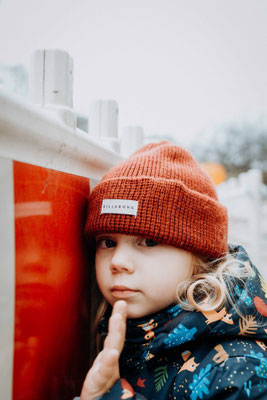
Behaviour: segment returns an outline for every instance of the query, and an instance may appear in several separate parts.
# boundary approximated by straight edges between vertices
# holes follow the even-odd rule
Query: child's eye
[[[115,247],[116,243],[114,240],[106,238],[102,238],[96,241],[97,247],[104,248],[108,248]]]
[[[145,238],[143,238],[140,243],[147,247],[157,246],[155,245],[159,244],[155,241],[151,239]]]

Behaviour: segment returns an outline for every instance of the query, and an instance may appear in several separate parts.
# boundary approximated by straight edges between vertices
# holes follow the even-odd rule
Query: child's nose
[[[125,250],[121,250],[117,249],[116,250],[111,260],[110,266],[110,270],[114,273],[124,272],[129,273],[133,273],[135,269],[134,266],[133,259],[131,259],[130,255],[125,252]]]

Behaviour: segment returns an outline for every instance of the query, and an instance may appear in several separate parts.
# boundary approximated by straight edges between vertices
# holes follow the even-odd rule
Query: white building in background
[[[27,68],[23,64],[9,65],[4,64],[0,64],[0,85],[2,85],[14,93],[15,93],[24,97],[28,97],[29,91],[29,74]]]

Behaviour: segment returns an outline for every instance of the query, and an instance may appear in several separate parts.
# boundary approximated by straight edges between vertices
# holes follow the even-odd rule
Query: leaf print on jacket
[[[249,316],[245,316],[245,318],[240,318],[239,321],[240,333],[239,331],[238,335],[248,335],[255,334],[257,329],[257,321],[256,321],[254,316],[252,315],[247,315]]]
[[[209,395],[209,390],[208,385],[209,387],[210,382],[208,378],[212,366],[213,365],[209,364],[205,367],[207,368],[202,368],[199,374],[194,374],[193,378],[193,382],[189,385],[189,389],[191,390],[190,399],[193,400],[197,400],[198,398],[203,399],[203,394]]]
[[[267,358],[261,353],[256,353],[253,351],[250,352],[250,357],[255,358],[261,359],[260,360],[260,365],[255,368],[255,371],[256,373],[259,377],[267,379]]]
[[[173,307],[169,309],[170,313],[172,313],[173,317],[176,317],[179,313],[183,311],[183,310],[178,304]]]
[[[252,302],[252,301],[251,297],[250,297],[245,289],[240,289],[236,284],[235,289],[235,291],[239,297],[239,299],[245,303],[245,304],[249,306]]]
[[[252,382],[250,379],[249,381],[244,383],[244,390],[248,398],[250,398],[251,390],[252,386]]]
[[[181,324],[179,324],[177,328],[175,328],[170,332],[168,336],[164,341],[166,347],[173,347],[177,345],[179,345],[188,341],[194,339],[194,335],[197,331],[198,330],[194,327],[190,329],[189,329],[185,326]]]
[[[163,366],[155,369],[155,377],[154,381],[155,387],[156,392],[159,392],[162,388],[166,382],[168,378],[167,367],[168,366]]]

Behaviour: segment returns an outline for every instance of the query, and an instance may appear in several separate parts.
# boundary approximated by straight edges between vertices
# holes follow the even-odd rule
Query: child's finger
[[[112,314],[117,312],[122,314],[125,313],[126,313],[127,305],[127,303],[123,300],[119,300],[114,303]]]
[[[115,301],[111,315],[111,317],[118,314],[122,316],[123,319],[126,319],[127,304],[124,300],[120,300],[116,302]]]
[[[109,321],[109,329],[107,337],[105,341],[103,350],[99,353],[87,375],[83,387],[81,395],[81,399],[89,399],[91,400],[101,396],[114,385],[114,384],[119,377],[119,359],[124,343],[126,327],[126,307],[127,305],[125,301],[119,301],[114,304],[112,314]]]
[[[116,347],[116,349],[118,345],[120,345],[122,339],[124,341],[125,332],[126,328],[126,320],[119,314],[115,314],[110,317],[109,324],[108,332],[109,340],[110,342],[112,337],[112,342],[111,347]]]
[[[111,316],[109,320],[109,329],[107,337],[104,344],[104,348],[114,348],[121,352],[124,344],[126,327],[126,303],[122,301],[115,303],[113,311]]]
[[[125,334],[126,326],[126,302],[124,301],[117,301],[114,305],[113,310],[111,316],[109,320],[109,328],[108,332],[111,334],[119,333],[123,335]]]

